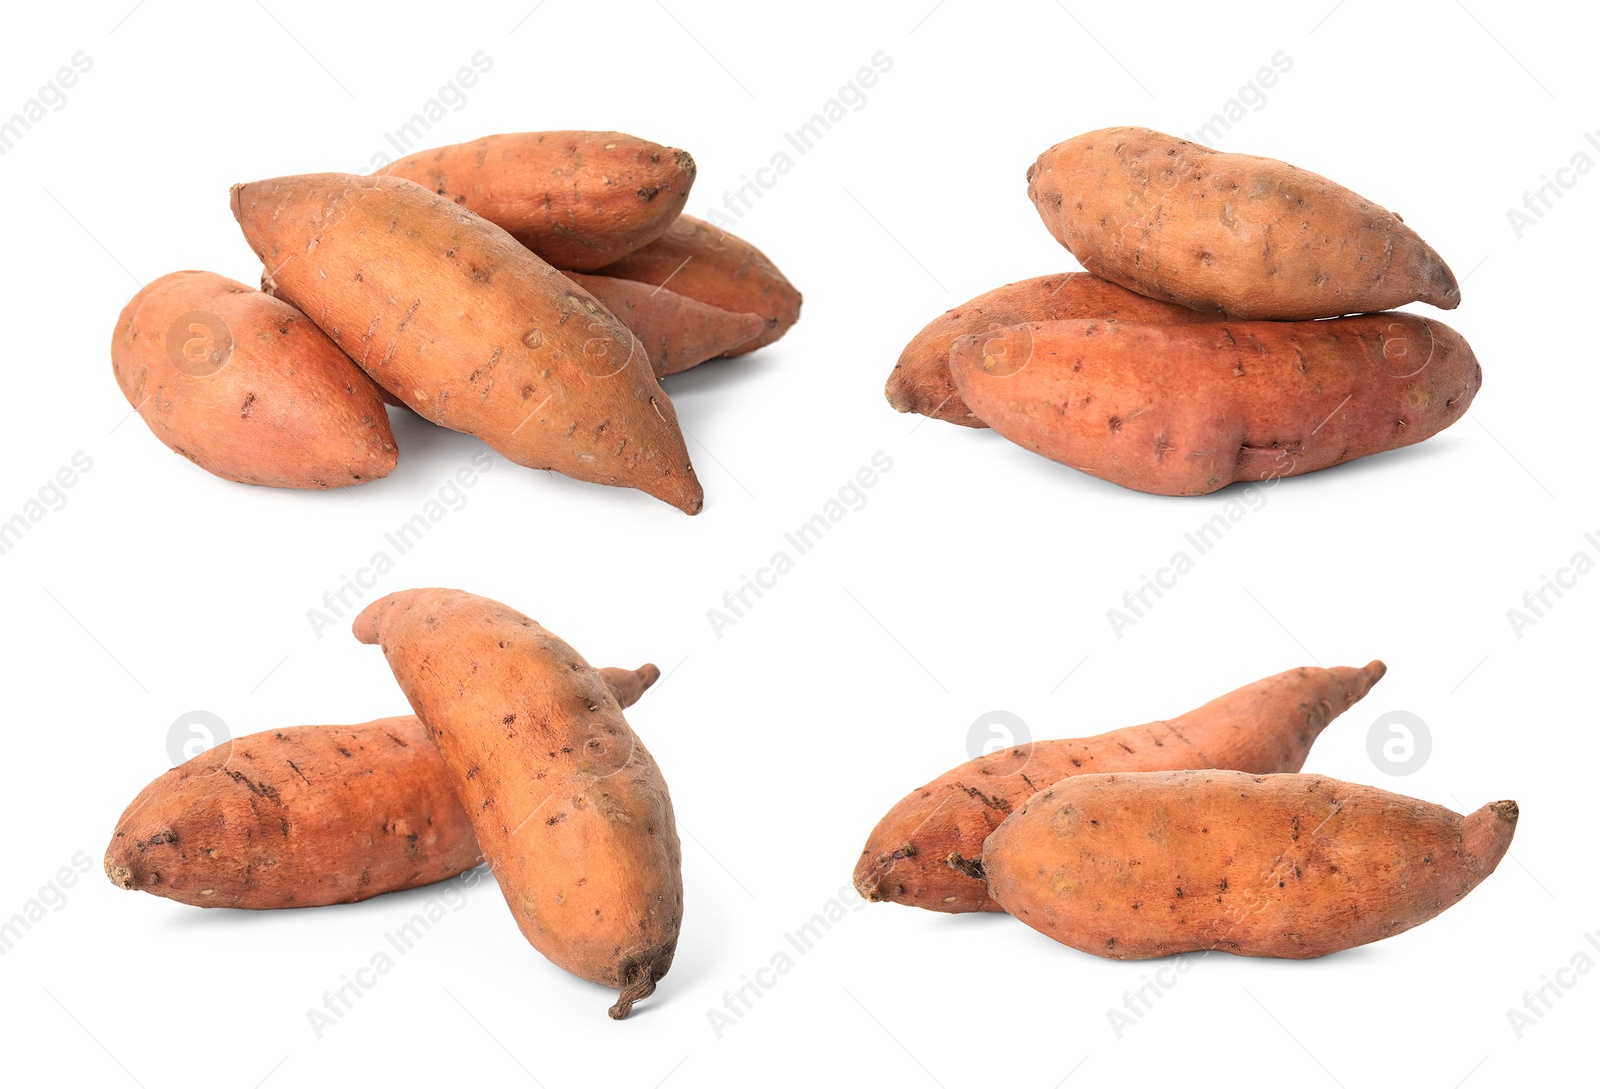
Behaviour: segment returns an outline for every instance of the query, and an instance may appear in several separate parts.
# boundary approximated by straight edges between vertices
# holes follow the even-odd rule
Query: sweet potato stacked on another
[[[208,273],[172,273],[141,290],[119,318],[111,355],[122,391],[162,441],[216,475],[243,482],[295,488],[334,488],[386,475],[396,464],[395,443],[380,401],[405,406],[432,422],[476,436],[513,461],[587,481],[639,489],[694,515],[704,501],[671,403],[657,380],[713,358],[743,354],[777,340],[798,317],[801,297],[766,256],[743,240],[682,213],[697,169],[688,153],[619,133],[562,131],[500,135],[414,154],[373,176],[313,173],[234,186],[232,212],[264,268],[259,292]]]
[[[1045,226],[1089,271],[1037,278],[987,292],[930,323],[905,349],[887,381],[886,396],[895,409],[995,431],[1029,450],[1132,489],[1165,495],[1201,495],[1234,483],[1296,475],[1427,439],[1463,416],[1481,384],[1481,370],[1464,338],[1438,320],[1388,310],[1415,301],[1450,309],[1459,305],[1460,288],[1444,260],[1395,215],[1321,176],[1269,159],[1217,151],[1146,129],[1123,127],[1088,133],[1049,148],[1028,171],[1029,193]]]

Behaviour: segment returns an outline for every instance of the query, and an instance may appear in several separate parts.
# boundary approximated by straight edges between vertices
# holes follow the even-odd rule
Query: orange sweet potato
[[[757,313],[766,324],[760,336],[721,353],[727,356],[741,355],[778,340],[798,319],[803,297],[764,254],[743,239],[693,216],[681,215],[659,238],[598,271],[602,275],[660,286],[668,284],[677,293],[733,313]]]
[[[1418,300],[1449,310],[1460,304],[1459,285],[1443,259],[1394,214],[1323,177],[1272,159],[1222,152],[1144,128],[1118,127],[1083,134],[1046,150],[1028,170],[1029,194],[1047,228],[1090,272],[1151,297],[1236,318],[1299,320],[1385,310]]]
[[[618,132],[553,131],[496,135],[465,143],[415,153],[387,167],[383,173],[415,182],[497,224],[545,260],[564,269],[591,270],[606,265],[656,238],[672,224],[684,207],[697,170],[690,154]]]
[[[159,440],[213,474],[242,483],[307,489],[341,487],[383,477],[396,465],[397,451],[377,386],[300,311],[245,285],[208,271],[183,271],[165,275],[142,288],[120,313],[111,347],[112,367],[121,390]]]
[[[681,850],[665,779],[595,672],[571,647],[524,615],[487,599],[455,590],[423,589],[390,594],[369,606],[356,618],[353,631],[361,642],[381,645],[394,675],[441,751],[452,782],[521,931],[533,946],[560,967],[582,978],[621,989],[610,1016],[625,1018],[636,1001],[651,994],[672,963],[682,918]]]
[[[1382,661],[1363,667],[1303,667],[1254,682],[1176,718],[1121,729],[1083,739],[1037,741],[978,757],[949,771],[903,798],[877,823],[855,867],[854,884],[863,897],[947,912],[1001,910],[986,892],[982,881],[945,864],[952,853],[970,858],[981,852],[984,839],[1018,806],[1044,786],[1066,776],[1099,772],[1223,768],[1259,773],[1299,771],[1316,737],[1329,723],[1363,697],[1386,671]]]
[[[595,299],[491,223],[406,180],[320,173],[234,186],[231,204],[246,238],[267,268],[279,297],[299,307],[382,386],[432,422],[477,436],[514,462],[598,483],[638,488],[692,514],[704,504],[674,412],[630,331]]]
[[[590,293],[631,329],[648,353],[657,378],[678,373],[729,352],[761,334],[767,324],[759,314],[730,312],[669,290],[637,281],[568,271],[566,275]]]
[[[443,760],[419,719],[409,714],[353,726],[311,725],[267,731],[228,741],[161,775],[140,792],[120,818],[103,860],[108,877],[121,888],[148,892],[193,906],[270,909],[352,902],[453,877],[482,861],[471,823],[457,799]],[[620,707],[631,705],[660,674],[652,664],[638,670],[600,669]]]
[[[951,351],[951,370],[967,406],[1005,438],[1034,452],[1130,489],[1165,495],[1200,495],[1233,483],[1297,475],[1423,441],[1462,417],[1481,384],[1481,369],[1466,340],[1443,323],[1399,311],[1316,322],[1221,322],[1183,326],[1081,320],[1025,324],[988,335],[963,337]]]
[[[948,368],[952,344],[963,336],[987,333],[1026,322],[1093,318],[1180,324],[1217,320],[1215,315],[1151,299],[1092,275],[1079,272],[1036,277],[991,290],[943,314],[923,328],[904,349],[886,384],[886,398],[897,411],[915,413],[973,428],[988,427],[963,402]]]
[[[1494,802],[1465,817],[1437,805],[1320,776],[1209,771],[1085,775],[1063,780],[1036,795],[1003,822],[985,842],[982,864],[992,898],[1024,923],[1064,944],[1100,956],[1134,960],[1209,949],[1260,957],[1311,958],[1391,937],[1427,921],[1462,899],[1493,871],[1511,843],[1519,813],[1515,801]]]

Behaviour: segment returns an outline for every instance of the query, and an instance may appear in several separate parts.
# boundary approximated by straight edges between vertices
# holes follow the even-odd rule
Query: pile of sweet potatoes
[[[1049,148],[1028,170],[1029,196],[1050,232],[1088,271],[1036,278],[992,290],[930,322],[906,347],[888,380],[885,396],[896,409],[997,432],[1022,447],[1130,489],[1165,495],[1200,495],[1234,483],[1296,475],[1425,440],[1463,416],[1481,384],[1481,368],[1463,337],[1439,321],[1390,309],[1416,301],[1451,310],[1459,304],[1460,288],[1445,261],[1395,215],[1321,176],[1267,158],[1224,153],[1143,128],[1121,127],[1087,133]]]
[[[1300,668],[1240,688],[1180,717],[1082,739],[1032,742],[986,755],[952,769],[895,804],[873,830],[855,867],[854,882],[863,897],[944,912],[1004,911],[1060,942],[1101,957],[1138,959],[1202,950],[1285,959],[1314,957],[1390,937],[1427,921],[1461,899],[1492,872],[1509,848],[1519,814],[1515,801],[1494,802],[1465,817],[1432,804],[1300,771],[1318,734],[1385,674],[1381,661],[1362,668]]]
[[[620,1019],[664,977],[674,956],[682,917],[681,850],[665,778],[621,713],[660,677],[653,664],[635,670],[593,669],[575,650],[529,618],[499,603],[457,590],[418,588],[374,601],[353,623],[358,640],[380,645],[415,714],[348,726],[306,725],[262,732],[224,743],[163,774],[139,792],[118,821],[103,862],[111,882],[195,906],[270,909],[346,903],[447,879],[487,861],[523,934],[546,958],[575,975],[619,991],[610,1016]]]
[[[158,279],[138,292],[119,316],[112,346],[113,368],[123,393],[162,442],[218,476],[247,483],[309,489],[345,486],[385,476],[398,457],[384,401],[479,438],[514,462],[597,483],[637,488],[693,515],[704,501],[674,409],[658,380],[716,357],[740,355],[778,340],[798,318],[802,297],[763,253],[731,234],[682,213],[697,169],[689,154],[620,133],[567,131],[501,135],[411,155],[374,176],[314,173],[233,186],[232,212],[263,268],[261,291],[208,272],[179,272]]]

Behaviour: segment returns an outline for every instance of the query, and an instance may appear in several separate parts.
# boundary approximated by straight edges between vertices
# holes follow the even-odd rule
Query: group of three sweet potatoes
[[[248,483],[301,488],[339,487],[385,476],[398,456],[383,402],[403,405],[434,423],[476,436],[512,461],[593,482],[638,488],[692,514],[704,502],[672,404],[657,381],[713,357],[743,354],[777,340],[798,318],[801,296],[759,249],[682,211],[696,172],[689,154],[616,132],[539,132],[497,136],[411,155],[375,176],[315,173],[234,186],[232,212],[264,268],[261,291],[210,272],[174,272],[141,289],[119,316],[111,356],[123,392],[161,441],[217,475]]]

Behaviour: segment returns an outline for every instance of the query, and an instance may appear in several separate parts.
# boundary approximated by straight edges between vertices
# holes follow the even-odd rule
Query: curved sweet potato
[[[390,594],[367,607],[353,623],[357,640],[379,644],[416,713],[428,725],[485,854],[523,934],[546,958],[577,976],[622,990],[610,1016],[626,1017],[634,1002],[650,994],[671,965],[682,917],[681,851],[665,779],[595,672],[572,648],[522,614],[487,599],[455,590],[423,589]]]
[[[1028,192],[1047,228],[1090,272],[1151,297],[1236,318],[1300,320],[1386,310],[1417,300],[1450,310],[1460,303],[1459,285],[1443,259],[1394,214],[1323,177],[1276,160],[1219,151],[1143,128],[1118,126],[1081,135],[1049,148],[1028,170]]]
[[[672,406],[629,330],[588,294],[494,225],[407,180],[319,173],[234,186],[233,213],[282,297],[299,307],[383,387],[434,423],[475,435],[516,463],[598,483],[638,488],[692,514],[704,503]]]
[[[387,476],[396,463],[397,451],[378,388],[328,337],[294,307],[216,273],[183,270],[163,276],[142,288],[120,313],[111,347],[112,367],[121,390],[159,440],[212,474],[243,483],[307,489],[341,487]]]
[[[1303,667],[1254,682],[1176,718],[1121,729],[1083,739],[1037,741],[978,757],[949,771],[903,798],[877,823],[856,865],[853,883],[864,898],[948,912],[999,910],[980,880],[945,865],[952,853],[971,858],[981,852],[984,839],[1019,805],[1044,786],[1067,776],[1099,772],[1223,768],[1259,773],[1299,771],[1316,737],[1327,725],[1365,695],[1386,671],[1382,661],[1363,667]]]
[[[697,170],[689,153],[617,132],[553,131],[493,135],[474,141],[414,153],[390,165],[381,173],[411,180],[498,225],[546,261],[563,268],[593,270],[618,259],[662,234],[682,212]]]
[[[443,761],[420,720],[408,714],[353,726],[311,725],[262,732],[226,742],[157,777],[131,802],[120,819],[104,857],[105,872],[114,884],[196,906],[271,909],[352,902],[453,877],[482,861],[471,823],[458,801]],[[599,669],[620,706],[630,706],[660,675],[654,664],[635,670]]]
[[[737,236],[692,216],[682,215],[659,238],[598,271],[601,275],[660,286],[668,284],[679,294],[733,313],[757,313],[766,324],[761,336],[721,353],[726,356],[741,355],[778,340],[799,318],[802,296],[762,252]]]
[[[1059,942],[1098,956],[1132,960],[1203,950],[1277,958],[1315,957],[1394,936],[1427,921],[1462,899],[1493,871],[1511,843],[1519,813],[1515,801],[1494,802],[1464,817],[1440,806],[1320,776],[1209,771],[1085,775],[1064,780],[1039,793],[1003,822],[985,842],[982,865],[992,897],[1018,919]]]
[[[924,327],[904,349],[886,384],[885,397],[897,411],[919,414],[973,428],[988,427],[963,402],[948,368],[953,342],[966,335],[983,334],[1026,322],[1092,318],[1179,324],[1217,320],[1218,316],[1151,299],[1088,273],[1074,272],[1037,277],[996,288],[950,310]]]
[[[646,349],[657,377],[678,373],[726,353],[758,336],[767,326],[762,316],[752,313],[733,313],[661,287],[654,287],[644,282],[568,271],[564,274],[588,291],[629,327]]]
[[[1004,437],[1027,449],[1124,487],[1162,495],[1205,495],[1231,483],[1298,475],[1426,440],[1463,416],[1481,384],[1481,369],[1466,340],[1443,323],[1406,313],[1394,312],[1313,322],[1221,322],[1184,326],[1088,321],[1033,323],[958,341],[951,354],[951,371],[968,406]]]

